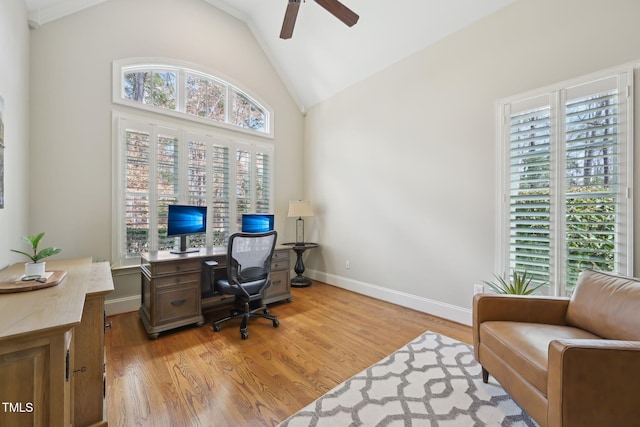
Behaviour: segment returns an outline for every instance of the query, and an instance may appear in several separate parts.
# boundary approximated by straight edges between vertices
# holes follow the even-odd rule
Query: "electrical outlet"
[[[345,262],[345,267],[348,271],[350,268],[350,262],[351,261],[347,260]]]
[[[474,295],[477,294],[484,293],[484,286],[481,284],[474,284]]]

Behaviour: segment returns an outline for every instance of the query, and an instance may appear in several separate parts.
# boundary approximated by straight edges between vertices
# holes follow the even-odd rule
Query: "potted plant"
[[[532,277],[527,276],[527,271],[520,273],[514,269],[511,283],[504,279],[504,278],[497,275],[494,275],[498,282],[494,282],[482,281],[498,294],[532,295],[536,291],[546,283],[542,283],[532,286]]]
[[[61,252],[61,248],[49,247],[38,251],[39,244],[45,233],[43,232],[35,236],[23,236],[22,238],[32,249],[32,253],[30,253],[14,249],[10,249],[12,251],[26,256],[33,262],[25,263],[25,276],[35,276],[39,277],[45,274],[45,262],[40,260]]]

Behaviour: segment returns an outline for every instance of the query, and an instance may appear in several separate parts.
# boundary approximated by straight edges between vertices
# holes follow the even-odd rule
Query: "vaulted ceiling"
[[[340,0],[344,4],[361,17],[355,26],[347,27],[313,0],[302,0],[292,38],[285,40],[279,38],[285,12],[289,0],[203,0],[245,22],[270,59],[294,98],[302,110],[321,102],[371,75],[490,14],[518,0]],[[31,26],[38,26],[86,8],[110,0],[26,0]]]

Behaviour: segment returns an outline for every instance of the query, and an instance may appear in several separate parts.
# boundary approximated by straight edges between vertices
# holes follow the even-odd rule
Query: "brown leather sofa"
[[[473,331],[475,359],[482,365],[483,379],[486,383],[490,373],[527,413],[542,426],[584,427],[640,426],[640,280],[592,270],[582,272],[571,298],[482,294],[475,295],[473,302]]]

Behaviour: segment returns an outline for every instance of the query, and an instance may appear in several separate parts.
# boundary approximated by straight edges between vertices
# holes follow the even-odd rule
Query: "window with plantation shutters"
[[[189,236],[189,247],[225,246],[230,234],[240,229],[238,219],[241,213],[270,212],[272,207],[271,171],[272,145],[207,135],[192,131],[119,116],[117,145],[118,159],[118,211],[116,224],[117,232],[117,257],[122,265],[136,263],[140,253],[156,250],[166,250],[176,248],[177,238],[166,236],[168,205],[173,204],[203,205],[208,207],[207,234]]]
[[[502,191],[498,269],[505,275],[525,271],[539,283],[548,283],[548,293],[555,295],[569,294],[575,285],[580,271],[594,269],[632,275],[632,227],[631,178],[632,118],[629,114],[631,104],[632,70],[617,70],[499,102],[501,121],[501,152],[504,157]]]

